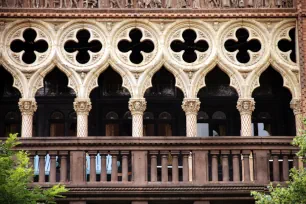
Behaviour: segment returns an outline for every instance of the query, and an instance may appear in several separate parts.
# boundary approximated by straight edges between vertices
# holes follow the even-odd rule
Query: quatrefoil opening
[[[239,28],[235,33],[238,40],[230,39],[226,41],[224,45],[226,50],[230,52],[234,52],[238,50],[238,52],[236,56],[236,59],[241,63],[247,63],[251,60],[250,55],[248,51],[257,52],[259,52],[261,49],[261,43],[256,39],[249,39],[249,31],[243,28]]]
[[[81,64],[85,64],[89,62],[90,60],[90,54],[89,52],[95,53],[99,52],[102,48],[102,45],[100,41],[96,40],[91,40],[89,43],[89,40],[91,36],[90,32],[87,30],[83,29],[78,31],[76,35],[77,41],[71,40],[67,41],[64,46],[65,51],[69,53],[73,53],[77,52],[76,57],[77,62]]]
[[[197,40],[196,42],[197,34],[194,30],[190,29],[186,29],[182,34],[184,41],[178,40],[174,40],[170,45],[171,49],[175,52],[179,52],[184,51],[182,57],[184,61],[188,63],[192,63],[196,61],[198,57],[196,51],[200,52],[204,52],[208,50],[209,46],[206,40]]]
[[[35,52],[42,53],[46,52],[48,49],[48,44],[45,40],[39,39],[41,40],[36,40],[37,36],[37,32],[33,29],[31,28],[27,28],[23,33],[23,38],[24,40],[17,39],[13,41],[10,45],[10,48],[12,52],[18,53],[24,51],[22,55],[22,61],[27,64],[31,64],[35,62],[37,57]]]
[[[296,54],[295,49],[296,51],[295,38],[295,28],[292,28],[289,32],[289,36],[291,40],[285,39],[281,39],[278,43],[278,47],[282,52],[286,52],[291,51],[290,56],[291,61],[295,63],[296,63]]]
[[[132,29],[129,33],[129,36],[131,40],[123,40],[119,41],[118,46],[119,51],[125,53],[131,51],[131,53],[129,57],[130,61],[135,64],[140,64],[144,59],[142,52],[149,53],[153,52],[154,48],[155,48],[154,44],[151,40],[145,39],[146,40],[141,40],[143,36],[142,32],[138,29],[134,28],[136,29]]]

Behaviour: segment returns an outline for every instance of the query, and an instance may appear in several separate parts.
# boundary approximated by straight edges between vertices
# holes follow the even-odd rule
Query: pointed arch
[[[198,71],[192,81],[191,84],[194,84],[191,89],[190,94],[193,98],[196,98],[198,93],[202,88],[206,86],[205,82],[207,74],[209,74],[213,69],[218,68],[228,76],[230,80],[229,86],[235,89],[239,97],[241,97],[244,95],[243,90],[243,82],[244,80],[239,72],[237,71],[232,70],[221,63],[217,63],[212,64],[208,67],[206,67]]]
[[[137,96],[141,98],[145,96],[144,95],[147,89],[151,88],[152,86],[152,81],[153,77],[160,69],[164,68],[168,71],[174,76],[175,80],[175,87],[179,88],[183,93],[184,95],[184,97],[188,97],[187,92],[188,94],[188,82],[189,80],[187,76],[182,70],[178,70],[173,68],[165,63],[160,63],[159,66],[157,66],[150,70],[147,70],[140,76],[138,84],[139,89],[138,93],[140,94]]]
[[[133,75],[128,71],[124,69],[119,68],[113,63],[107,63],[95,70],[90,71],[86,76],[84,80],[83,89],[80,93],[80,97],[82,97],[89,98],[90,94],[91,94],[92,90],[99,86],[98,83],[98,79],[103,72],[109,68],[113,69],[117,74],[119,74],[122,79],[122,87],[126,88],[129,92],[132,97],[134,92],[133,88],[135,83],[133,79]]]
[[[29,96],[30,98],[34,98],[38,89],[42,88],[44,85],[44,79],[48,73],[50,73],[53,69],[57,68],[64,74],[65,74],[68,79],[68,83],[67,86],[72,89],[73,89],[77,96],[78,96],[79,91],[79,87],[80,87],[82,83],[81,80],[80,75],[79,75],[73,70],[69,70],[68,68],[64,67],[60,64],[53,64],[44,69],[40,69],[34,73],[29,82],[29,87],[31,87],[30,91],[29,92]]]
[[[247,84],[251,84],[250,85],[246,91],[247,96],[251,98],[252,94],[256,88],[260,87],[260,83],[259,81],[262,74],[266,70],[271,67],[273,69],[278,73],[279,73],[283,80],[283,87],[284,87],[289,90],[292,96],[292,98],[298,98],[298,100],[301,96],[300,93],[301,93],[300,89],[299,76],[299,72],[295,73],[290,70],[291,69],[286,69],[281,65],[275,61],[272,61],[267,63],[259,69],[253,72],[252,73],[250,77],[248,77]]]

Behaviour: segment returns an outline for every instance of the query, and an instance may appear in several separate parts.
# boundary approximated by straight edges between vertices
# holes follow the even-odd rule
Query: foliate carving
[[[32,116],[37,109],[37,105],[35,100],[33,99],[20,99],[20,101],[18,103],[20,111],[22,114],[23,115],[30,115]]]
[[[141,114],[141,116],[146,109],[146,105],[148,103],[144,100],[146,99],[130,99],[129,102],[129,110],[130,110],[132,115],[139,114]]]
[[[253,114],[252,113],[255,109],[255,103],[254,99],[238,99],[237,105],[237,109],[238,109],[241,115],[245,115],[245,114],[249,115]]]
[[[186,115],[193,114],[193,115],[197,115],[197,114],[200,109],[200,103],[199,99],[185,99],[183,100],[182,109],[185,111]]]
[[[303,114],[302,113],[302,104],[300,99],[292,99],[292,101],[290,103],[290,107],[293,111],[295,115]]]
[[[91,99],[80,99],[76,98],[74,104],[73,102],[74,108],[74,109],[78,115],[88,115],[92,107],[90,100]]]

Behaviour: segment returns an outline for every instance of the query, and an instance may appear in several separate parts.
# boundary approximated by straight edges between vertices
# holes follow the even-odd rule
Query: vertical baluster
[[[172,182],[174,183],[178,183],[179,179],[179,174],[178,163],[178,159],[179,151],[171,151],[172,159]]]
[[[151,182],[156,182],[157,180],[157,159],[158,151],[150,151],[151,159]]]
[[[88,153],[90,157],[90,182],[96,182],[96,160],[97,152],[95,151],[89,151]]]
[[[236,182],[240,181],[240,168],[239,164],[240,154],[240,150],[234,150],[232,151],[233,159],[233,181]]]
[[[298,169],[298,156],[296,155],[297,151],[295,149],[293,152],[292,150],[293,158],[293,167],[297,169]]]
[[[212,152],[211,150],[212,160],[212,180],[213,182],[217,182],[218,180],[218,159],[219,151],[217,150],[213,150]]]
[[[50,160],[50,170],[49,174],[50,178],[49,181],[53,183],[57,182],[56,181],[56,158],[57,152],[55,151],[51,151],[49,152]]]
[[[243,153],[243,159],[244,167],[243,165],[244,171],[243,171],[244,173],[244,180],[245,182],[249,182],[250,180],[250,168],[249,159],[250,151],[248,150],[243,150],[242,155]]]
[[[60,164],[61,162],[60,169],[60,182],[66,182],[67,180],[67,159],[68,151],[60,151],[59,154],[61,156],[60,160],[61,158]]]
[[[119,153],[118,151],[111,151],[110,153],[112,157],[112,167],[111,178],[111,182],[117,182],[118,180],[118,172],[117,161],[117,157]]]
[[[282,170],[283,174],[283,179],[284,181],[288,181],[289,179],[289,167],[288,156],[290,153],[290,151],[286,150],[282,150],[283,160],[282,166],[283,170],[282,168],[283,172]]]
[[[100,152],[101,160],[101,168],[100,181],[102,182],[106,182],[107,180],[107,176],[106,161],[106,157],[108,154],[108,152],[104,151],[100,151],[99,154]]]
[[[34,163],[35,159],[36,153],[35,151],[30,151],[29,154],[29,168],[32,168],[34,173],[35,169],[35,165],[34,167],[35,161]],[[32,175],[31,179],[30,177],[30,182],[33,182],[34,180],[34,175]]]
[[[122,159],[122,182],[128,182],[128,159],[129,151],[121,151]]]
[[[168,182],[168,159],[169,151],[161,151],[162,159],[162,182]]]
[[[39,183],[41,183],[45,182],[45,160],[46,152],[44,151],[38,151],[37,153],[39,156]]]
[[[182,151],[183,159],[183,182],[188,182],[189,180],[189,169],[188,160],[190,152],[191,151]]]
[[[228,156],[230,153],[230,151],[228,150],[223,150],[221,151],[222,157],[222,179],[224,182],[228,182],[229,180],[229,165]]]
[[[273,164],[273,181],[280,181],[280,177],[279,164],[279,157],[280,151],[276,150],[272,150]]]

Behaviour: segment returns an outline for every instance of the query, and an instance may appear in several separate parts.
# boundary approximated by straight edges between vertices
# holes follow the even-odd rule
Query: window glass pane
[[[209,124],[207,123],[197,123],[197,135],[201,137],[202,135],[202,137],[205,136],[203,137],[209,136]]]
[[[105,135],[108,136],[119,136],[119,124],[106,124],[106,128],[105,131],[106,131]]]
[[[258,123],[258,136],[268,136],[272,135],[270,134],[271,132],[271,125],[269,124],[262,123]]]
[[[63,136],[65,135],[64,124],[62,123],[51,123],[50,126],[50,136]]]
[[[161,136],[172,136],[172,128],[170,124],[159,124],[158,129],[158,135]]]
[[[154,124],[146,124],[142,127],[145,127],[143,128],[144,132],[144,136],[154,136]]]

